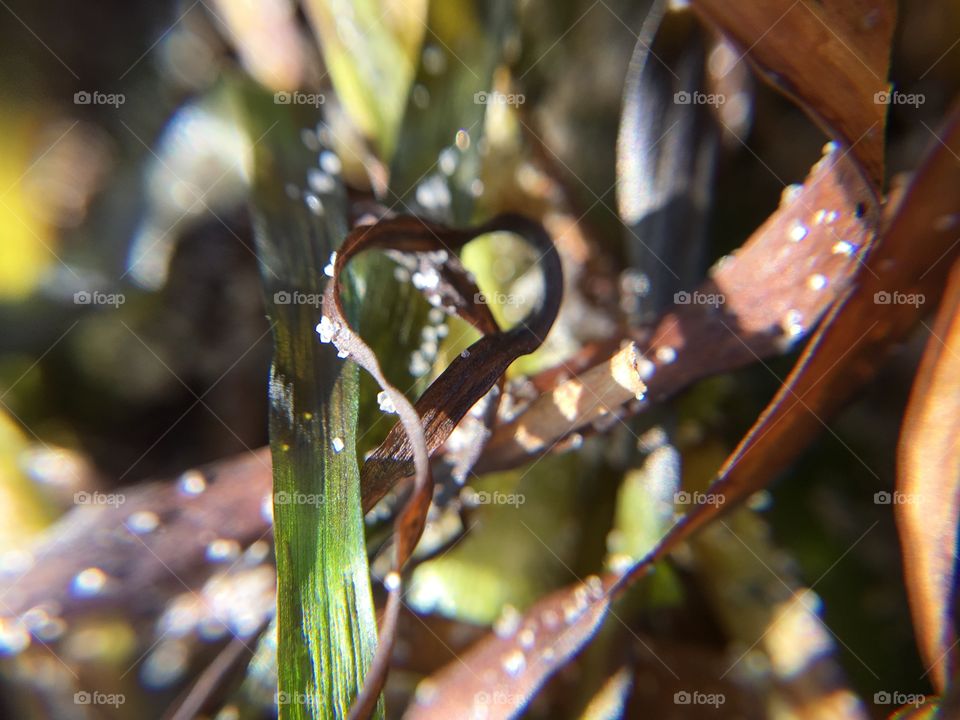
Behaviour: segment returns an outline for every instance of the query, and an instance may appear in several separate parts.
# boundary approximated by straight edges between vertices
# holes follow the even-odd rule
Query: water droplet
[[[320,342],[325,343],[331,343],[337,335],[340,328],[325,315],[321,317],[321,319],[315,329],[319,336]]]
[[[453,175],[456,169],[459,156],[455,147],[450,146],[443,149],[440,153],[438,159],[438,166],[440,170],[444,175],[449,176]]]
[[[325,172],[331,175],[338,175],[342,170],[342,164],[340,158],[333,152],[329,150],[324,150],[319,157],[319,167]]]
[[[203,474],[197,470],[189,470],[182,474],[178,481],[178,488],[181,493],[191,496],[196,496],[203,493],[206,488],[206,481]]]
[[[422,61],[424,69],[428,74],[435,75],[439,75],[445,71],[447,64],[447,60],[444,51],[436,44],[431,43],[425,45],[422,54]]]
[[[545,628],[549,630],[556,630],[560,623],[560,615],[554,610],[546,610],[543,614],[541,620]]]
[[[849,257],[855,250],[854,246],[850,243],[846,241],[838,241],[832,246],[832,254],[841,254]]]
[[[418,350],[417,350],[412,353],[410,363],[408,369],[411,375],[415,377],[422,377],[431,371],[432,366],[429,360]]]
[[[271,495],[268,495],[263,498],[261,505],[261,517],[271,525],[273,521],[273,499]]]
[[[426,109],[430,103],[430,94],[427,88],[423,84],[417,83],[412,90],[412,99],[415,106],[420,109]]]
[[[636,366],[638,374],[642,380],[649,380],[655,374],[656,366],[653,362],[646,358],[642,357],[637,362]]]
[[[494,623],[493,626],[494,633],[499,637],[505,639],[512,637],[518,630],[522,617],[521,613],[513,606],[509,604],[505,604],[502,609],[500,615]]]
[[[337,256],[337,252],[333,251],[330,256],[327,264],[323,270],[325,275],[332,278],[334,275],[334,269],[336,262]]]
[[[342,438],[338,437],[334,437],[331,443],[333,451],[338,454],[345,448],[345,444]]]
[[[377,396],[377,402],[381,411],[388,414],[396,414],[397,412],[395,405],[389,394],[385,391],[380,391]]]
[[[303,144],[310,152],[317,152],[320,148],[319,138],[313,129],[305,128],[301,130],[300,136]]]
[[[794,338],[802,334],[804,330],[802,323],[802,315],[798,310],[792,309],[787,312],[782,324],[784,330],[789,337]]]
[[[236,540],[222,539],[217,539],[207,545],[206,552],[206,557],[209,562],[223,562],[235,560],[239,556],[241,549],[239,544]]]
[[[80,572],[74,577],[71,585],[72,591],[77,597],[92,597],[98,595],[104,588],[108,580],[107,575],[100,569],[96,567],[90,567]]]
[[[416,272],[411,276],[412,284],[419,290],[433,290],[438,288],[440,281],[439,273],[434,269],[431,268],[422,272]]]
[[[311,213],[317,216],[322,216],[324,212],[323,204],[320,198],[314,193],[306,193],[304,196],[304,200]]]
[[[457,131],[455,138],[455,143],[458,149],[465,151],[470,148],[471,140],[469,133],[463,129]]]
[[[156,529],[159,525],[160,520],[156,513],[149,511],[139,511],[132,514],[127,518],[126,525],[129,530],[135,534],[147,534]]]
[[[187,667],[189,653],[187,644],[181,640],[169,640],[161,643],[154,649],[144,662],[141,671],[141,679],[146,686],[152,688],[165,688],[179,679]]]
[[[465,359],[469,357],[470,356],[470,352],[469,350],[465,350],[460,353],[460,357]]]
[[[536,638],[535,631],[531,628],[526,628],[520,632],[518,636],[518,641],[521,647],[525,649],[529,649],[533,647]]]
[[[331,175],[319,169],[312,168],[307,171],[307,178],[308,184],[316,193],[325,194],[333,192],[336,186],[336,183]]]
[[[415,194],[416,202],[425,209],[432,210],[442,209],[448,207],[451,201],[451,196],[447,181],[442,175],[434,173],[418,185]]]
[[[526,659],[523,652],[519,649],[510,652],[502,658],[502,666],[505,672],[512,676],[518,675],[525,667],[526,663]]]
[[[789,239],[793,242],[801,242],[808,234],[808,228],[798,221],[795,221],[788,232]]]
[[[803,186],[800,184],[792,184],[785,187],[781,195],[781,204],[790,204],[799,197],[803,190]]]
[[[677,354],[676,350],[669,346],[662,346],[656,350],[656,356],[659,361],[665,364],[671,364],[676,360]]]
[[[395,571],[390,571],[384,578],[384,587],[390,592],[397,590],[401,584],[401,577],[399,573]]]
[[[827,286],[828,282],[827,278],[822,274],[814,274],[809,277],[807,283],[808,287],[812,290],[821,290]]]
[[[26,649],[31,644],[31,638],[26,626],[22,621],[16,618],[0,618],[0,655],[15,655]]]

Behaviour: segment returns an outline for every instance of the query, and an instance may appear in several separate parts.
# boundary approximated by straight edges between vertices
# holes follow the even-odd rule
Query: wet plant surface
[[[0,702],[4,716],[36,718],[910,718],[958,716],[955,613],[960,347],[960,110],[957,105],[960,13],[947,3],[842,2],[330,0],[73,5],[4,4],[0,61],[0,551]]]

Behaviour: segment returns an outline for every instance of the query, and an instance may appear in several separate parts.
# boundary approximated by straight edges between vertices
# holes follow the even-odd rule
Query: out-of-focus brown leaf
[[[317,329],[322,341],[333,343],[342,355],[350,357],[373,376],[400,419],[381,446],[369,457],[361,472],[361,485],[382,494],[404,477],[415,476],[410,496],[395,522],[393,570],[387,577],[388,600],[381,625],[380,643],[361,690],[349,713],[351,718],[370,717],[386,678],[396,634],[402,586],[400,572],[422,535],[433,494],[433,481],[428,455],[441,447],[458,422],[500,379],[512,360],[536,350],[547,334],[559,310],[563,284],[559,255],[543,227],[521,216],[507,214],[469,230],[455,230],[414,217],[394,218],[358,228],[349,234],[332,260],[333,281],[328,284],[324,297],[324,315]],[[485,335],[457,357],[427,389],[414,408],[401,391],[387,381],[375,354],[351,327],[344,310],[341,294],[341,275],[349,259],[362,252],[374,248],[423,253],[440,253],[435,267],[423,279],[422,286],[435,292],[436,303],[479,323],[481,329],[490,327],[490,310],[476,311],[478,290],[464,272],[449,272],[454,261],[449,255],[480,235],[498,231],[516,233],[529,241],[538,252],[543,275],[544,293],[531,313],[510,330]]]
[[[958,518],[960,514],[960,263],[955,265],[918,372],[904,420],[898,453],[898,485],[893,507],[901,539],[907,590],[919,648],[937,690],[943,692],[956,667],[956,632],[952,612],[955,583]]]
[[[440,720],[473,716],[496,720],[513,717],[533,696],[545,681],[557,670],[565,665],[595,634],[606,614],[610,601],[609,591],[617,584],[617,576],[610,574],[601,577],[593,576],[584,582],[548,595],[533,606],[514,627],[502,628],[498,634],[488,635],[459,659],[451,663],[418,689],[417,702],[409,708],[405,716],[406,720]]]
[[[876,197],[855,163],[834,145],[828,145],[827,154],[815,165],[803,186],[789,186],[779,207],[736,253],[721,260],[711,271],[711,277],[694,293],[677,294],[680,303],[662,317],[651,335],[636,337],[638,350],[633,369],[647,386],[645,397],[634,410],[642,409],[675,393],[697,380],[786,352],[810,332],[826,309],[842,294],[874,236],[879,223],[879,206]],[[515,466],[530,456],[550,449],[557,441],[604,415],[610,416],[636,397],[635,383],[619,381],[617,373],[620,366],[615,357],[594,367],[590,375],[571,379],[536,400],[526,412],[496,430],[478,466],[478,472]]]
[[[729,3],[723,0],[694,0],[693,7],[704,17],[735,42],[770,82],[798,101],[808,114],[848,148],[864,167],[877,187],[882,184],[884,172],[884,130],[887,105],[876,97],[888,91],[888,68],[896,11],[893,0],[859,0],[825,3],[812,0],[770,0]]]
[[[270,527],[269,515],[262,511],[271,494],[270,449],[266,448],[183,473],[175,482],[158,482],[101,496],[101,504],[78,507],[50,529],[48,537],[33,548],[31,567],[18,576],[0,576],[5,587],[0,615],[21,616],[32,607],[53,605],[59,609],[59,616],[68,621],[87,613],[111,613],[121,609],[126,619],[145,620],[158,616],[172,597],[186,588],[199,588],[216,568],[207,559],[208,545],[216,540],[233,541],[244,547],[268,535]],[[92,568],[102,573],[102,586],[93,592],[75,581],[80,574]]]
[[[725,496],[727,506],[766,485],[772,477],[784,469],[825,425],[825,419],[842,407],[854,392],[874,376],[890,347],[916,325],[925,303],[939,300],[951,262],[960,252],[954,225],[960,214],[960,106],[956,107],[898,203],[887,204],[885,226],[878,241],[841,300],[833,307],[778,393],[722,468],[709,492]],[[713,517],[698,508],[684,519],[684,525],[699,526]]]

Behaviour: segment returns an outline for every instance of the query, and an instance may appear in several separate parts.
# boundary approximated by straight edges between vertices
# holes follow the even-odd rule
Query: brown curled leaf
[[[876,187],[881,187],[884,174],[884,130],[887,105],[878,97],[888,92],[888,70],[896,8],[893,0],[856,0],[852,2],[816,2],[812,0],[768,0],[730,3],[723,0],[694,0],[693,7],[706,19],[732,40],[772,84],[796,99],[809,115],[849,149],[865,169]]]
[[[956,633],[952,610],[955,589],[958,518],[960,514],[960,372],[960,263],[955,263],[915,381],[903,423],[898,453],[898,496],[894,496],[893,509],[901,539],[906,586],[920,651],[937,690],[944,693],[956,667]]]
[[[784,354],[809,332],[829,306],[841,295],[872,240],[879,223],[879,204],[867,180],[847,155],[831,143],[825,156],[814,166],[804,185],[787,187],[780,206],[737,252],[719,262],[695,293],[677,293],[678,304],[663,316],[650,336],[636,336],[636,350],[624,349],[631,357],[614,356],[540,397],[525,413],[496,430],[477,468],[486,471],[515,466],[530,456],[549,450],[557,441],[591,423],[622,410],[621,406],[638,397],[635,379],[630,379],[629,364],[646,386],[638,410],[669,397],[698,379],[754,363],[759,359]]]
[[[333,263],[333,281],[327,285],[324,300],[325,315],[318,328],[322,340],[330,341],[370,373],[389,398],[401,419],[381,446],[368,459],[361,472],[365,509],[371,506],[402,478],[415,476],[410,497],[395,522],[394,570],[388,577],[388,600],[380,632],[381,641],[362,688],[351,710],[351,718],[366,718],[372,713],[387,675],[400,607],[400,572],[422,534],[434,487],[428,456],[439,448],[468,410],[498,382],[509,364],[519,356],[530,353],[542,343],[559,310],[562,287],[562,273],[558,253],[542,226],[521,216],[508,213],[470,230],[456,230],[413,217],[389,219],[355,230],[347,236]],[[347,323],[341,299],[341,273],[351,258],[365,250],[378,248],[408,252],[455,252],[477,236],[496,231],[517,233],[528,240],[539,251],[545,292],[530,315],[510,330],[484,336],[453,361],[420,398],[415,408],[385,377],[375,355]],[[465,312],[465,307],[472,302],[468,292],[477,290],[471,282],[464,282],[462,273],[446,273],[448,297],[454,300],[453,308],[479,319],[481,329],[488,324],[484,313]]]

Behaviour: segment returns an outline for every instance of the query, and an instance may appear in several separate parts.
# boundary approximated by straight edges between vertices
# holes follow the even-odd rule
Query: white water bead
[[[71,589],[74,595],[81,597],[92,597],[97,595],[105,588],[108,578],[104,571],[96,567],[90,567],[78,573],[74,577],[71,584]]]
[[[323,270],[325,275],[332,278],[334,275],[334,269],[336,262],[337,256],[337,252],[333,251],[330,256],[327,265],[326,264]]]
[[[793,242],[800,242],[807,236],[809,232],[808,228],[798,221],[795,221],[790,228],[788,232],[789,239]]]
[[[854,246],[849,242],[841,240],[835,243],[832,248],[832,254],[839,254],[849,256],[854,252]]]
[[[512,676],[518,675],[526,667],[526,659],[524,653],[518,649],[509,653],[502,658],[502,666],[505,672]]]
[[[331,175],[319,169],[311,168],[307,174],[307,178],[308,184],[313,191],[319,194],[327,194],[333,192],[336,186],[336,183]]]
[[[342,438],[338,437],[334,437],[331,442],[331,445],[334,452],[338,454],[345,448],[345,444]]]
[[[342,164],[340,158],[333,152],[329,150],[324,150],[319,157],[319,167],[325,172],[331,175],[338,175],[342,170]]]
[[[317,216],[322,216],[324,211],[323,203],[317,195],[313,193],[306,193],[304,197],[304,201],[311,213]]]
[[[665,364],[671,364],[676,360],[677,354],[676,350],[669,346],[662,346],[656,350],[656,356],[659,361]]]
[[[828,281],[825,275],[819,273],[810,276],[807,281],[808,287],[812,290],[822,290],[828,285]]]
[[[315,329],[319,336],[320,341],[323,343],[331,343],[336,336],[339,329],[336,324],[332,322],[328,316],[323,315],[320,320]]]
[[[153,531],[159,526],[160,520],[156,513],[149,511],[139,511],[132,514],[127,518],[126,525],[129,530],[136,534],[147,534]]]
[[[190,496],[196,496],[203,493],[206,488],[206,482],[202,473],[197,470],[190,470],[183,473],[178,480],[178,488],[181,493]]]
[[[380,391],[377,396],[377,402],[381,411],[388,414],[396,414],[397,412],[396,408],[392,399],[386,391]]]
[[[401,583],[401,576],[395,571],[391,571],[384,577],[384,586],[388,591],[392,592],[399,588]]]

